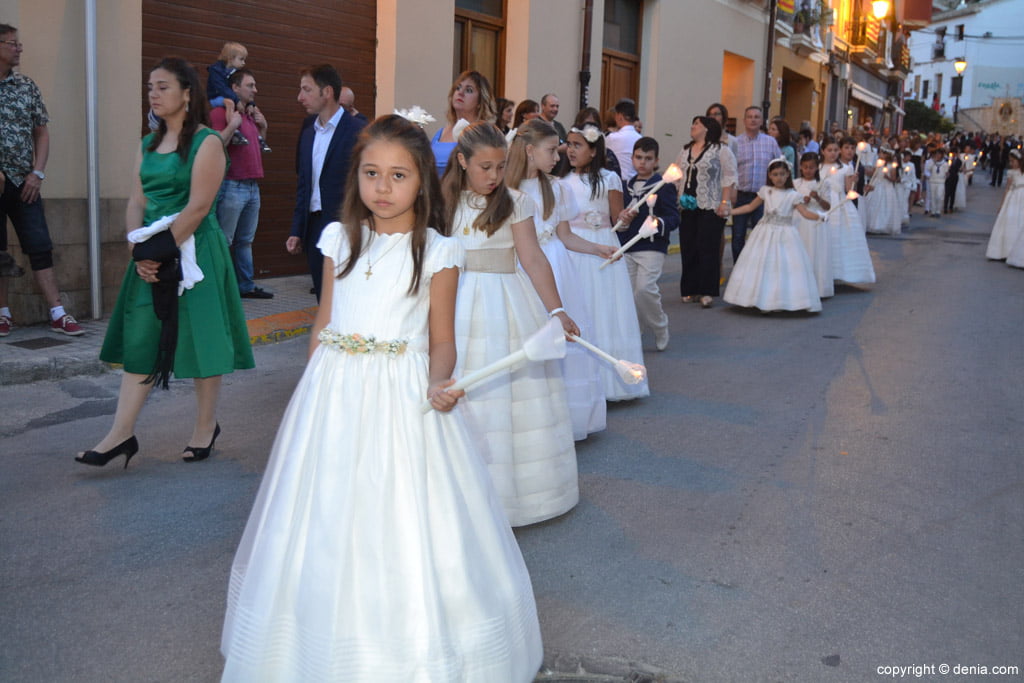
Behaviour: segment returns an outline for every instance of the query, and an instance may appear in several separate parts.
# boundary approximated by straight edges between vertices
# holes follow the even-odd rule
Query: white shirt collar
[[[322,133],[336,128],[342,117],[345,112],[344,108],[339,107],[338,109],[325,125],[321,125],[320,122],[319,115],[314,121],[314,126],[316,131]]]

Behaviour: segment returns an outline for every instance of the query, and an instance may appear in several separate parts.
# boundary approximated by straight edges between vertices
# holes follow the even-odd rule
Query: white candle
[[[827,220],[829,216],[841,206],[847,202],[859,197],[859,194],[855,190],[850,190],[845,197],[829,210],[822,215],[821,220]]]
[[[604,268],[621,256],[641,239],[652,237],[658,232],[658,219],[652,215],[647,217],[635,236],[630,239],[623,245],[608,259],[599,266],[599,270]]]
[[[553,318],[523,342],[523,348],[504,357],[465,376],[446,389],[451,391],[464,390],[504,370],[510,369],[527,361],[537,361],[557,359],[565,357],[565,334],[560,320]],[[421,410],[425,415],[433,408],[429,399],[421,404]]]
[[[672,163],[666,170],[661,179],[656,183],[641,197],[633,202],[627,207],[627,211],[633,211],[643,202],[645,202],[657,192],[662,186],[668,182],[674,183],[682,177],[682,172],[678,165]],[[616,222],[612,229],[614,231],[619,231],[625,225],[621,219]],[[653,209],[652,204],[648,204],[649,208]]]
[[[569,335],[569,338],[578,343],[612,365],[615,370],[622,380],[627,384],[638,384],[646,378],[646,368],[642,365],[619,359],[617,359],[599,348],[575,335]]]

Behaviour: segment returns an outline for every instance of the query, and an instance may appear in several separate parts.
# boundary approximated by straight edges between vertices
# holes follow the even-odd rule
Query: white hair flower
[[[471,125],[469,121],[461,117],[454,125],[452,131],[452,136],[455,141],[459,140],[464,130]]]
[[[573,126],[570,130],[571,133],[576,133],[582,136],[588,143],[592,144],[596,143],[599,138],[603,137],[599,129],[595,126],[591,124],[585,124],[582,130]]]
[[[506,133],[505,137],[507,144],[511,144],[514,140],[517,134],[518,128],[512,128]]]
[[[418,105],[415,105],[408,109],[395,109],[393,113],[406,119],[418,125],[422,128],[428,124],[437,120],[424,109]]]

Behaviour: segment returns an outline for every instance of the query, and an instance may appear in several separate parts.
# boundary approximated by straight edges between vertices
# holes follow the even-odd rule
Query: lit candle
[[[661,187],[667,183],[673,183],[679,180],[682,176],[682,171],[679,166],[673,163],[666,170],[659,181],[652,186],[643,196],[633,202],[627,207],[627,211],[633,211],[643,202],[645,202],[657,192]],[[613,232],[621,230],[624,224],[620,218],[612,228]],[[652,208],[651,204],[647,205]]]
[[[509,369],[528,361],[539,361],[563,358],[566,352],[565,341],[566,337],[560,320],[553,317],[542,327],[524,341],[523,348],[467,375],[445,389],[454,391],[466,389],[501,371]],[[421,406],[422,413],[427,413],[433,408],[428,398]]]
[[[821,216],[821,220],[827,220],[829,216],[844,204],[859,197],[859,195],[855,190],[850,190],[842,200],[837,203]]]
[[[569,338],[576,342],[610,364],[622,380],[627,384],[640,384],[646,377],[646,369],[643,365],[630,362],[625,360],[617,359],[599,348],[575,335],[569,335]]]
[[[658,233],[659,229],[659,219],[650,214],[644,222],[638,231],[636,235],[619,248],[613,255],[599,266],[599,270],[604,268],[620,257],[630,248],[637,243],[640,239],[649,238]]]

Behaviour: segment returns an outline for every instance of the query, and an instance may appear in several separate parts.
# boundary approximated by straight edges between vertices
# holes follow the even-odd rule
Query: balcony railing
[[[852,51],[857,52],[869,51],[875,55],[879,53],[880,22],[872,18],[861,18],[861,19],[851,22],[849,26],[848,39]]]

